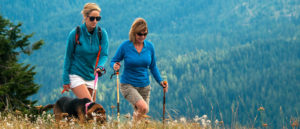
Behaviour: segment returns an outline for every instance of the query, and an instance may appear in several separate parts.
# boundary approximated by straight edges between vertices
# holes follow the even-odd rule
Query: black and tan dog
[[[63,114],[66,114],[66,112],[68,116],[71,116],[79,119],[81,123],[85,122],[86,120],[90,120],[94,118],[95,117],[97,122],[105,123],[106,122],[106,118],[105,111],[102,105],[92,102],[88,99],[86,98],[82,99],[66,97],[61,97],[55,104],[51,104],[47,105],[42,109],[47,110],[53,108],[53,112],[55,116],[56,121],[58,122],[63,118]]]

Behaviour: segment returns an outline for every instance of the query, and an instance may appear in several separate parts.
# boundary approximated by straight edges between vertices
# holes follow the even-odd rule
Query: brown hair
[[[142,18],[136,18],[132,25],[130,30],[129,33],[129,40],[134,43],[135,41],[136,32],[137,33],[147,31],[148,33],[148,29],[146,21]]]

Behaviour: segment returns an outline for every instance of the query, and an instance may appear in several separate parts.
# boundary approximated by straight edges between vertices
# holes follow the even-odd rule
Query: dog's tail
[[[54,106],[54,104],[49,104],[41,108],[41,111],[47,111],[53,108]]]

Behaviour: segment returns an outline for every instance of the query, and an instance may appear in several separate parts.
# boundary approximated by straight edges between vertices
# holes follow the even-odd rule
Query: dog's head
[[[92,104],[92,105],[88,107],[87,116],[88,118],[86,119],[93,119],[95,118],[97,122],[104,123],[106,122],[106,116],[105,111],[102,105],[96,103]]]

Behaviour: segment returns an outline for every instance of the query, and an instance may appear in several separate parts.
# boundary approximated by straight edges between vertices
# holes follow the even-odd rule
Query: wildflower
[[[107,115],[108,121],[111,121],[112,119],[113,118],[109,115]]]
[[[131,117],[130,113],[127,113],[127,114],[123,116],[128,119]]]
[[[215,125],[218,125],[219,123],[218,119],[215,120]]]
[[[209,125],[212,123],[210,122],[212,121],[208,120],[205,122]]]
[[[186,118],[185,117],[181,117],[180,120],[182,123],[186,123]]]
[[[9,127],[13,127],[13,124],[11,124],[7,122],[6,126],[7,125]]]
[[[205,119],[201,119],[201,123],[205,128],[206,126],[206,124]]]
[[[196,122],[198,122],[200,119],[197,114],[193,120]]]
[[[46,111],[43,111],[42,114],[44,117],[46,115]]]
[[[207,115],[203,115],[202,117],[203,119],[207,119]]]
[[[52,115],[51,117],[51,114],[48,114],[47,117],[47,119],[51,119]]]
[[[69,123],[70,125],[71,126],[75,125],[75,121],[72,121]]]
[[[177,120],[173,120],[175,121],[167,121],[167,125],[171,126],[171,127],[175,125],[177,125]]]
[[[42,125],[43,124],[43,120],[39,117],[36,122],[40,124],[38,125]]]
[[[66,117],[63,119],[66,121],[68,121],[68,118]]]
[[[263,107],[259,107],[258,111],[264,111],[265,109]]]
[[[25,116],[25,121],[28,121],[28,117],[26,113]]]

